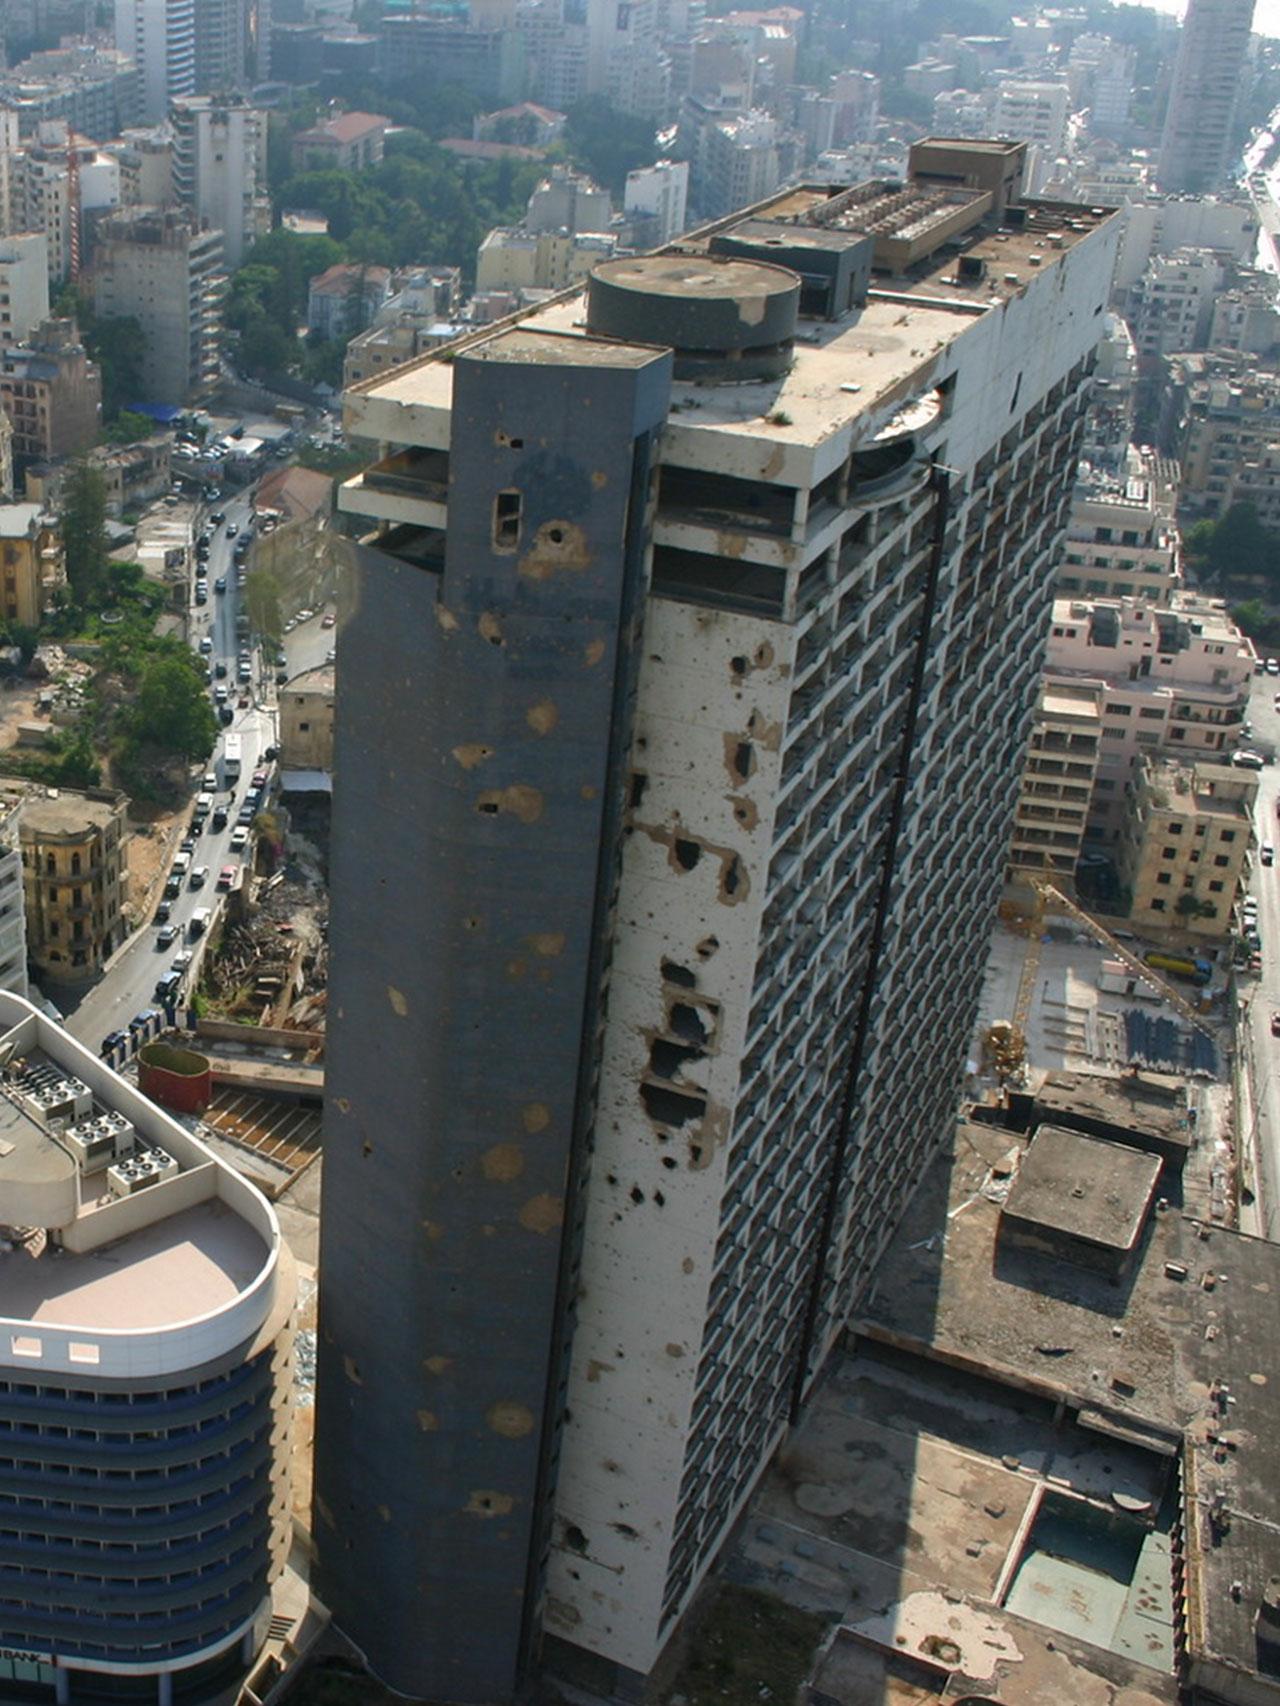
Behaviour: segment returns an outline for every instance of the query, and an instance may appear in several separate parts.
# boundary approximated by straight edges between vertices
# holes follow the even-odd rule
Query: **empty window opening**
[[[712,1033],[712,1017],[704,1009],[685,1002],[673,1002],[669,1017],[669,1029],[676,1036],[699,1047],[704,1047],[709,1043]]]
[[[498,493],[494,501],[493,524],[493,545],[496,550],[513,550],[519,545],[522,517],[522,494],[519,490],[509,489]]]
[[[707,1101],[705,1096],[645,1083],[640,1086],[641,1097],[650,1118],[672,1127],[680,1127],[691,1121],[700,1119],[706,1111]]]
[[[675,1043],[656,1038],[650,1048],[650,1063],[652,1070],[657,1077],[670,1081],[676,1078],[685,1064],[705,1058],[705,1051],[700,1047]]]

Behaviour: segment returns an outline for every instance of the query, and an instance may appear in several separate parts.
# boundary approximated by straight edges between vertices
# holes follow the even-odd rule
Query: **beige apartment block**
[[[1112,843],[1121,835],[1126,812],[1126,792],[1142,756],[1170,750],[1190,761],[1225,760],[1235,746],[1246,712],[1254,661],[1253,649],[1218,601],[1182,593],[1165,609],[1141,599],[1055,600],[1045,667],[1046,679],[1058,685],[1088,683],[1104,687],[1101,753],[1090,814],[1091,835]]]
[[[1118,853],[1119,876],[1131,894],[1130,918],[1141,927],[1182,929],[1210,938],[1225,936],[1230,928],[1231,911],[1251,844],[1252,810],[1258,787],[1256,773],[1225,764],[1193,763],[1158,757],[1141,759],[1133,785],[1127,822]]]
[[[1167,606],[1183,587],[1180,534],[1174,519],[1177,490],[1162,459],[1132,451],[1132,464],[1118,477],[1094,469],[1083,473],[1073,496],[1062,565],[1055,580],[1058,593],[1079,597],[1137,598]]]
[[[1104,690],[1100,684],[1077,685],[1048,680],[1042,687],[1033,725],[1013,832],[1009,861],[1009,881],[1040,876],[1052,880],[1071,879],[1082,847],[1100,754]]]
[[[294,677],[281,691],[279,700],[280,758],[282,768],[333,771],[335,671],[333,665],[322,665]]]
[[[27,802],[20,823],[29,958],[43,976],[54,982],[79,983],[95,977],[123,936],[123,839],[126,796],[106,789],[78,792],[65,789]]]
[[[55,516],[44,511],[39,503],[0,504],[0,612],[6,620],[37,628],[65,579],[62,545]]]

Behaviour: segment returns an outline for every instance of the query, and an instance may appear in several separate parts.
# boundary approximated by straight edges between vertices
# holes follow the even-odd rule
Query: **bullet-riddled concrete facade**
[[[317,1589],[378,1672],[401,1691],[450,1700],[507,1699],[534,1656],[588,1665],[594,1682],[627,1689],[647,1674],[819,1370],[919,1174],[950,1128],[1017,789],[1091,362],[1113,259],[1114,222],[1085,210],[1018,206],[984,229],[968,198],[966,251],[897,277],[840,321],[796,321],[800,280],[783,269],[685,244],[679,254],[612,262],[581,292],[349,395],[349,427],[387,452],[343,493],[344,506],[382,524],[363,547],[339,681],[331,1008],[317,1435]],[[802,189],[753,212],[838,229],[845,203]],[[953,235],[957,204],[933,188],[939,225]],[[848,203],[855,222],[879,191]]]

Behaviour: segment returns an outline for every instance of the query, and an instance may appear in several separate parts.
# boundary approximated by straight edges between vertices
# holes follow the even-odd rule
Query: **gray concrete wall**
[[[588,1116],[600,962],[613,883],[614,841],[635,627],[643,593],[648,436],[665,415],[670,356],[579,342],[554,366],[505,359],[500,340],[456,358],[448,532],[443,576],[387,554],[361,550],[356,608],[344,632],[337,726],[330,1045],[328,1049],[316,1449],[317,1591],[377,1672],[399,1691],[446,1701],[498,1701],[511,1695],[521,1667],[530,1585],[538,1583],[558,1410],[575,1162]],[[506,550],[494,541],[495,496],[520,494],[519,538]]]

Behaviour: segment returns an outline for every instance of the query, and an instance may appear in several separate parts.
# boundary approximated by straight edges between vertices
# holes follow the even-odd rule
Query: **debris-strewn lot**
[[[327,805],[321,821],[316,812],[293,813],[312,833],[304,833],[296,820],[283,830],[283,852],[277,868],[270,876],[246,877],[240,903],[230,908],[218,950],[205,962],[206,1011],[215,1016],[289,1030],[324,1030],[328,962]]]

